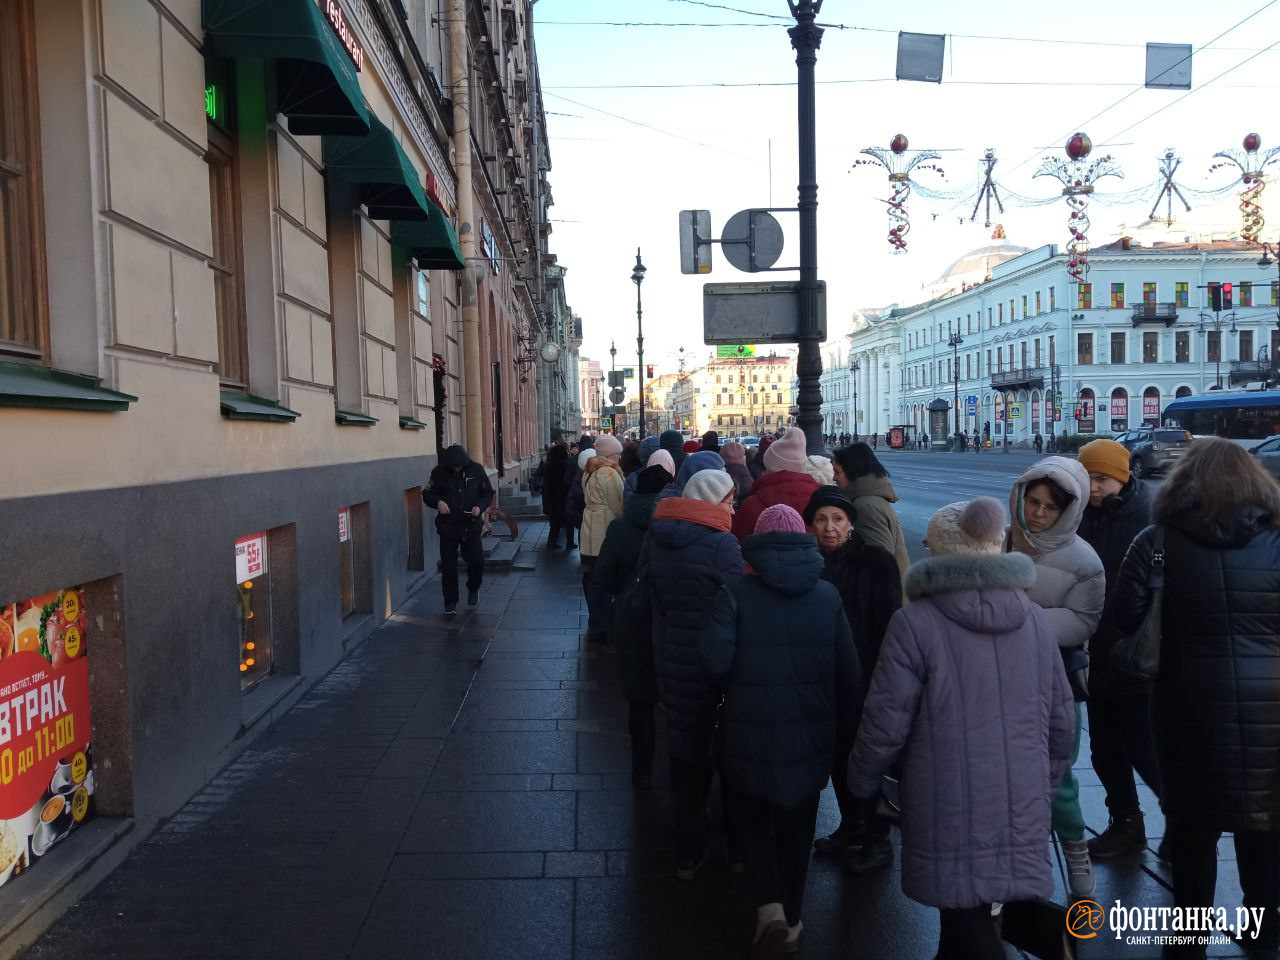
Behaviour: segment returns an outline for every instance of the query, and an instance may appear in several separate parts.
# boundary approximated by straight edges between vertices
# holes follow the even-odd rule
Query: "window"
[[[987,327],[989,330],[992,326],[992,315],[993,313],[992,308],[987,308]]]
[[[1218,331],[1209,331],[1206,335],[1206,361],[1215,363],[1221,361],[1221,333]]]
[[[270,598],[268,533],[260,532],[238,539],[234,546],[237,584],[238,656],[242,691],[248,690],[270,674],[273,666],[271,609]]]
[[[717,385],[721,384],[722,380],[722,376],[718,374],[716,376],[716,383]]]
[[[1253,331],[1247,330],[1239,331],[1238,338],[1238,359],[1243,360],[1247,360],[1254,359],[1253,354],[1253,348],[1254,336]]]
[[[992,351],[987,349],[986,356],[986,363],[988,374],[990,374],[992,365]]]
[[[1028,344],[1024,340],[1020,345],[1021,368],[1025,370],[1028,366],[1027,362],[1028,356]]]
[[[208,124],[208,147],[206,156],[209,172],[212,237],[212,256],[208,264],[214,275],[215,307],[218,342],[218,374],[222,383],[242,387],[247,385],[247,316],[245,302],[239,182],[235,142],[225,129],[211,120]]]
[[[1037,290],[1034,294],[1034,299],[1035,313],[1038,317],[1042,311],[1041,300],[1041,292]]]
[[[6,353],[42,357],[47,347],[46,318],[46,293],[38,125],[39,109],[35,83],[34,32],[31,0],[0,0],[0,10],[5,26],[0,32],[0,354]]]
[[[1015,300],[1011,298],[1009,301],[1009,319],[1011,323],[1015,318]]]
[[[1048,338],[1048,359],[1051,366],[1056,363],[1055,342],[1055,337],[1051,334]]]
[[[1175,333],[1175,362],[1180,363],[1190,363],[1190,352],[1189,348],[1190,340],[1190,333],[1186,331],[1180,331]]]
[[[1077,293],[1077,309],[1092,309],[1092,283],[1079,283]]]
[[[1125,304],[1124,283],[1112,283],[1110,286],[1110,306],[1113,308],[1123,308]]]
[[[1272,281],[1270,285],[1270,300],[1272,306],[1280,306],[1280,282]]]
[[[1034,366],[1038,369],[1041,365],[1042,358],[1041,355],[1041,342],[1038,337],[1034,342]]]
[[[1175,306],[1180,307],[1189,307],[1189,285],[1187,281],[1175,282]]]
[[[1025,319],[1028,315],[1028,295],[1024,294],[1021,297],[1022,317]]]
[[[1124,332],[1113,332],[1110,336],[1110,361],[1113,365],[1126,363],[1126,336]]]
[[[1003,325],[1004,317],[1004,308],[1003,303],[997,304],[997,310],[998,322]]]
[[[1155,282],[1143,282],[1142,291],[1143,302],[1144,306],[1152,307],[1156,305],[1157,301],[1157,286]]]
[[[1144,332],[1142,338],[1142,362],[1145,364],[1153,364],[1159,362],[1159,334],[1156,332]]]
[[[1083,365],[1089,365],[1093,364],[1093,333],[1079,333],[1077,339],[1077,363]]]
[[[1111,429],[1113,433],[1128,430],[1128,393],[1122,388],[1116,388],[1112,393],[1110,399]]]
[[[1053,285],[1048,288],[1048,298],[1049,310],[1052,311],[1056,309],[1056,289]]]
[[[1238,300],[1237,305],[1241,307],[1249,307],[1253,306],[1253,283],[1250,281],[1241,281],[1238,285]]]

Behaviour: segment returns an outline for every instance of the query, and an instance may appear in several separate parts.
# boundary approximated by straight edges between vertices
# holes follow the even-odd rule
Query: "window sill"
[[[295,688],[301,683],[302,678],[296,674],[274,673],[258,683],[248,691],[242,695],[242,723],[245,728],[251,727],[270,711]]]
[[[220,404],[222,415],[228,419],[279,422],[294,422],[301,414],[273,401],[251,395],[223,390],[220,394]]]
[[[401,416],[399,419],[399,424],[402,429],[413,430],[420,430],[425,429],[426,424],[420,421],[410,417]]]
[[[42,366],[11,362],[0,362],[0,406],[30,407],[98,412],[115,412],[127,410],[130,404],[139,399],[135,396],[101,387],[99,378],[53,370]]]
[[[348,411],[337,410],[335,414],[335,422],[340,425],[371,426],[378,424],[378,419],[360,413]]]

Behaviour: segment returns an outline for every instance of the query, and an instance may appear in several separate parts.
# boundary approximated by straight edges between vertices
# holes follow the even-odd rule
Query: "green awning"
[[[416,261],[420,269],[462,270],[466,265],[455,231],[441,210],[428,199],[429,213],[426,221],[393,221],[391,225],[391,242],[408,252]]]
[[[276,62],[277,108],[288,117],[289,130],[297,135],[338,134],[361,136],[370,129],[370,116],[359,85],[356,67],[314,0],[203,0],[203,21],[207,32],[206,49],[214,56],[227,59],[259,59]]]
[[[368,136],[327,136],[323,142],[323,157],[328,175],[358,186],[358,202],[365,205],[372,219],[427,221],[432,206],[425,193],[417,172],[406,153],[389,128],[373,115]]]

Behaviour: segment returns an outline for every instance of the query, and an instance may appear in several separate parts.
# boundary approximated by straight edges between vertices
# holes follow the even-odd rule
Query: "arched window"
[[[1096,397],[1094,391],[1089,388],[1082,388],[1079,393],[1077,404],[1079,408],[1079,414],[1077,420],[1077,428],[1079,433],[1094,433],[1096,429]]]
[[[1193,396],[1193,390],[1188,386],[1179,386],[1175,392],[1175,398],[1179,399],[1181,398]]]
[[[1112,392],[1110,398],[1110,428],[1113,433],[1123,432],[1129,429],[1128,392],[1122,387],[1115,387]]]
[[[1143,424],[1155,426],[1159,424],[1161,408],[1161,395],[1158,387],[1150,386],[1143,391],[1142,410]]]

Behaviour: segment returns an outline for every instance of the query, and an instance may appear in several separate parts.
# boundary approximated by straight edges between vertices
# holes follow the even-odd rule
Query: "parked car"
[[[1280,481],[1280,433],[1250,448],[1250,453],[1257,458],[1262,465],[1274,476]]]
[[[1193,439],[1189,432],[1179,428],[1154,428],[1146,427],[1132,430],[1118,436],[1116,440],[1130,450],[1130,469],[1135,476],[1144,477],[1165,472],[1182,456]]]
[[[760,442],[759,437],[753,436],[744,436],[737,439],[745,447],[758,447]]]

